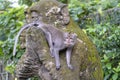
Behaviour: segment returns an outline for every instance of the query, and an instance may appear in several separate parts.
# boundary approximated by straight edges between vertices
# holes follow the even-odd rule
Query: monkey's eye
[[[69,38],[72,39],[74,38]]]

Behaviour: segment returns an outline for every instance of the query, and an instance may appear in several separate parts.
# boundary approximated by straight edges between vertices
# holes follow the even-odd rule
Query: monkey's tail
[[[16,48],[18,41],[19,37],[23,30],[34,25],[34,23],[29,23],[31,24],[28,24],[22,27],[18,33],[15,39],[14,47],[13,52],[13,56],[17,55],[16,54]]]

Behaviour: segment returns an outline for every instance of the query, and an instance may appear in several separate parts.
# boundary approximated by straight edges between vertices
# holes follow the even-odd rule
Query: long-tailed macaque
[[[59,52],[61,50],[66,49],[66,59],[68,68],[73,69],[73,68],[70,62],[72,50],[74,45],[75,45],[77,39],[77,35],[74,33],[62,32],[64,31],[59,30],[56,28],[52,26],[43,24],[44,23],[38,22],[40,23],[34,24],[38,26],[37,27],[41,29],[44,33],[47,40],[50,48],[50,52],[52,57],[55,57],[56,65],[56,69],[59,70],[60,69],[60,65]]]
[[[13,53],[14,56],[16,52],[16,47],[18,40],[19,36],[23,30],[29,27],[33,26],[37,27],[41,29],[45,35],[45,36],[50,48],[50,53],[52,54],[49,54],[53,57],[55,57],[56,67],[57,70],[61,69],[60,68],[60,64],[59,51],[64,50],[62,49],[66,49],[66,57],[67,65],[69,69],[73,69],[73,67],[70,62],[72,50],[75,44],[77,39],[77,35],[74,33],[64,32],[56,28],[51,25],[43,23],[42,20],[37,20],[39,21],[33,21],[33,22],[26,25],[22,27],[20,31],[18,33],[16,37],[15,42]]]

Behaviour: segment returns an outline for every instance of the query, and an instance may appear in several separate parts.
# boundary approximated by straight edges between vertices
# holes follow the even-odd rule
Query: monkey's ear
[[[67,37],[68,37],[69,33],[70,32],[65,32],[64,36]]]
[[[71,35],[75,38],[77,38],[77,34],[75,33],[74,33]]]

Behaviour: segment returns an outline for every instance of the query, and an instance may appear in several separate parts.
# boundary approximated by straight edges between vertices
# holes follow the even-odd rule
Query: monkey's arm
[[[50,49],[50,53],[51,57],[54,57],[54,52],[53,51],[54,47],[53,49],[53,43],[52,36],[50,32],[44,32],[45,34],[45,36],[48,42]]]

